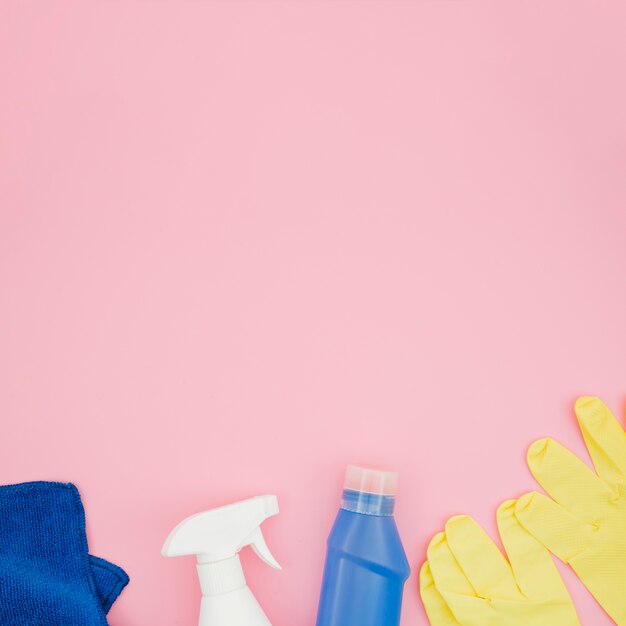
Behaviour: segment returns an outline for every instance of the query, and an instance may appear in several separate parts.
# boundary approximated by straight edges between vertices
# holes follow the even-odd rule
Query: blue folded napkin
[[[0,625],[6,626],[105,626],[107,612],[128,581],[128,576],[121,568],[103,559],[89,555],[85,526],[84,511],[78,490],[72,483],[32,482],[0,487]]]

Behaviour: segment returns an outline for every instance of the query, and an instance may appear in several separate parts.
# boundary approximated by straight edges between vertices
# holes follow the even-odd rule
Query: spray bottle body
[[[199,626],[271,626],[270,622],[247,585],[237,590],[216,596],[203,596],[201,603]]]

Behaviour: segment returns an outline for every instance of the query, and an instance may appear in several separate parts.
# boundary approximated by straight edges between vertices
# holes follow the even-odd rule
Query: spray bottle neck
[[[239,556],[238,554],[230,558],[214,562],[202,562],[200,558],[198,560],[197,569],[203,596],[211,596],[220,595],[226,593],[245,587],[246,583]]]

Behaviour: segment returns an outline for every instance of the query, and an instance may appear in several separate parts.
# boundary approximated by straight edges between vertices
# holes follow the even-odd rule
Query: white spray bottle
[[[246,583],[238,552],[249,544],[258,556],[269,565],[277,569],[282,569],[265,543],[260,526],[263,521],[279,513],[277,496],[267,495],[253,498],[190,516],[173,529],[163,545],[162,556],[197,555],[197,567],[202,593],[199,626],[272,626]]]

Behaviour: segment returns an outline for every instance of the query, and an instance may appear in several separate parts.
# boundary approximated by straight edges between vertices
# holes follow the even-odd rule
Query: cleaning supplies
[[[568,563],[614,621],[621,626],[626,626],[626,433],[602,401],[594,397],[580,397],[576,403],[575,410],[585,441],[597,473],[592,472],[588,466],[554,440],[546,439],[535,442],[528,451],[528,463],[532,473],[553,500],[536,493],[527,494],[518,501],[515,512],[520,522],[551,551],[564,562]]]
[[[515,501],[507,501],[500,506],[497,513],[498,529],[509,560],[507,561],[497,547],[475,521],[467,516],[457,516],[449,520],[444,531],[434,537],[428,548],[428,560],[420,572],[420,592],[432,626],[576,626],[580,626],[572,601],[548,551],[520,525],[515,516]]]
[[[410,571],[393,516],[397,482],[397,473],[348,466],[341,507],[328,539],[327,554],[317,621],[317,626],[399,626],[403,588]]]
[[[0,487],[0,623],[4,626],[21,626],[25,624],[59,626],[79,624],[83,626],[106,626],[106,612],[128,581],[126,573],[116,565],[88,554],[84,511],[77,488],[69,483],[31,482]]]
[[[166,557],[192,555],[197,556],[197,569],[202,590],[199,626],[272,626],[246,583],[239,557],[240,550],[249,544],[258,556],[271,567],[281,569],[265,542],[260,526],[268,518],[279,513],[277,496],[266,495],[253,498],[193,515],[184,520],[171,532],[162,548],[162,554]]]
[[[89,556],[90,567],[94,581],[96,594],[101,605],[105,613],[108,613],[113,604],[129,581],[129,577],[123,569],[116,565],[102,558],[91,555]]]

